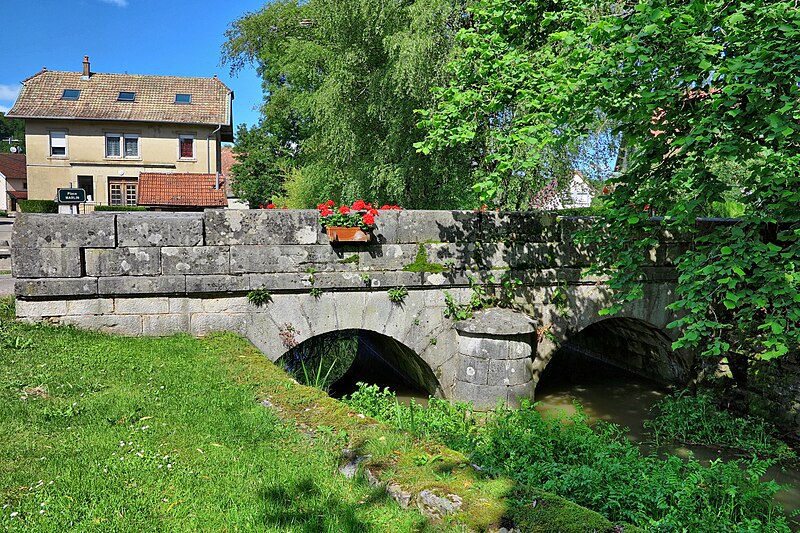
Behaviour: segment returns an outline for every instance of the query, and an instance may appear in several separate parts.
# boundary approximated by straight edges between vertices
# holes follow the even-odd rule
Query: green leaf
[[[731,248],[728,246],[723,246],[720,250],[721,254],[724,255],[730,255],[732,252],[732,248]]]

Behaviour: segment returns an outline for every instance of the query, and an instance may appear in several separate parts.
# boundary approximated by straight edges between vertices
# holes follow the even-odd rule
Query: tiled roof
[[[216,174],[193,174],[139,173],[138,200],[139,205],[150,206],[210,207],[224,207],[228,205],[222,178],[220,178],[220,188],[215,190]]]
[[[15,118],[49,118],[115,120],[191,124],[224,125],[231,127],[231,109],[232,91],[216,78],[205,78],[94,73],[86,79],[82,79],[82,73],[43,70],[25,81],[15,104],[5,116]],[[62,95],[65,89],[80,90],[80,95],[77,100],[63,100]],[[174,103],[177,93],[191,95],[191,104]],[[136,92],[134,101],[118,101],[119,92]]]
[[[25,154],[9,153],[0,153],[0,174],[3,174],[7,178],[20,178],[24,179],[27,177],[26,162],[26,158]]]

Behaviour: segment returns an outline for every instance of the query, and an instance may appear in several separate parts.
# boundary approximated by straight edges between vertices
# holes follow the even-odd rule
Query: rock
[[[443,496],[439,496],[430,490],[423,490],[417,497],[416,501],[418,508],[423,515],[432,518],[441,518],[445,516],[451,515],[460,511],[462,504],[462,498],[454,494],[447,494]]]

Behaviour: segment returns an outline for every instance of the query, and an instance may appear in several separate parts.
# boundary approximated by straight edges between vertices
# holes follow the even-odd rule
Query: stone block
[[[186,293],[191,295],[195,294],[212,293],[227,293],[246,292],[250,290],[250,278],[246,275],[190,275],[186,277]]]
[[[317,210],[208,210],[204,212],[205,224],[205,245],[264,245],[287,244],[317,244],[320,227]]]
[[[114,312],[121,315],[128,314],[164,314],[169,313],[169,299],[166,297],[147,297],[143,298],[116,298],[114,301]]]
[[[249,290],[261,289],[265,289],[269,291],[285,291],[303,289],[310,289],[312,286],[309,280],[309,275],[305,273],[266,273],[264,274],[250,274],[245,276],[249,278]],[[322,274],[316,274],[314,279],[318,280],[315,285],[324,288],[328,287],[324,283],[320,283],[319,279],[323,277]]]
[[[169,297],[169,313],[174,314],[186,314],[204,312],[203,303],[203,299],[199,298],[183,297]]]
[[[387,244],[380,246],[373,246],[365,247],[364,251],[359,254],[360,260],[359,270],[385,270],[402,271],[404,267],[414,263],[417,254],[418,246],[413,244]]]
[[[196,246],[192,247],[161,247],[162,273],[166,275],[173,275],[228,274],[230,270],[230,257],[229,246]]]
[[[493,339],[470,335],[460,334],[458,339],[459,347],[459,353],[465,356],[486,359],[500,359],[504,360],[508,359],[508,351],[509,345],[507,340],[503,339]]]
[[[18,278],[76,278],[82,276],[80,249],[75,247],[67,248],[31,248],[15,247],[11,256],[14,275]]]
[[[98,294],[105,296],[122,295],[132,294],[137,295],[162,294],[186,294],[186,276],[129,276],[127,277],[104,277],[98,278],[97,285]]]
[[[156,247],[123,247],[111,249],[85,249],[86,274],[92,276],[149,276],[161,274],[161,249]]]
[[[230,331],[244,335],[246,333],[247,315],[243,314],[196,313],[191,315],[190,322],[190,331],[193,336],[204,336],[211,332],[220,331]]]
[[[490,360],[471,357],[461,356],[456,379],[465,382],[475,384],[486,384],[490,383],[488,378],[489,374]],[[497,382],[491,382],[493,385]]]
[[[490,410],[497,406],[498,402],[502,402],[504,404],[508,402],[509,387],[502,385],[498,386],[483,384],[475,384],[456,380],[454,387],[452,400],[459,402],[471,402],[476,410]]]
[[[83,278],[56,278],[34,279],[18,279],[15,283],[15,293],[18,298],[46,298],[62,296],[65,297],[88,296],[95,296],[98,292],[98,279],[93,277],[85,277]]]
[[[95,316],[82,315],[78,316],[65,316],[61,318],[61,323],[66,324],[70,324],[83,329],[99,331],[118,335],[131,336],[138,336],[142,334],[142,317],[137,315],[103,315]]]
[[[535,322],[525,314],[508,309],[500,308],[489,308],[475,313],[472,318],[455,323],[455,328],[460,332],[465,333],[467,337],[476,338],[487,336],[498,337],[507,342],[513,340],[518,336],[532,333],[535,329]]]
[[[190,326],[190,318],[188,314],[159,314],[155,315],[146,315],[142,316],[142,334],[146,336],[151,336],[155,337],[172,335],[179,333],[188,333],[191,331]]]
[[[397,224],[393,233],[389,226],[382,230],[387,242],[400,244],[434,242],[454,242],[477,241],[480,234],[478,213],[470,211],[434,211],[417,210],[413,211],[397,211]]]
[[[203,312],[210,313],[221,313],[225,314],[234,313],[247,313],[253,310],[253,306],[246,297],[223,297],[221,298],[205,298],[200,300],[203,308]]]
[[[461,270],[478,268],[478,264],[477,260],[479,257],[475,243],[460,242],[458,243],[427,243],[423,245],[428,262],[432,264],[439,264],[450,270]]]
[[[83,247],[102,248],[112,248],[116,245],[115,216],[76,215],[19,213],[15,220],[12,236],[12,246],[15,250],[19,248],[79,248]]]
[[[121,213],[117,215],[118,247],[134,247],[197,246],[203,244],[203,215],[199,213],[184,213],[151,212],[147,213]]]
[[[17,318],[32,318],[37,319],[43,317],[58,316],[62,316],[67,313],[67,301],[63,300],[29,301],[23,300],[17,300],[15,305]]]
[[[532,372],[530,359],[517,359],[513,360],[492,360],[488,361],[488,379],[487,383],[493,385],[504,385],[509,386],[526,384],[532,380]]]
[[[561,229],[556,215],[548,213],[530,212],[482,212],[480,222],[481,231],[475,240],[482,242],[552,242],[561,239]]]
[[[114,309],[114,300],[109,298],[91,298],[87,299],[67,300],[66,315],[100,315],[113,313]]]
[[[532,400],[534,397],[535,386],[537,385],[532,380],[526,383],[509,386],[507,405],[512,408],[519,408],[523,400]]]
[[[354,270],[358,269],[358,263],[342,262],[347,258],[355,254],[360,257],[361,251],[357,250],[348,252],[325,245],[236,245],[230,247],[231,273],[305,272],[312,268],[317,271],[339,271]]]

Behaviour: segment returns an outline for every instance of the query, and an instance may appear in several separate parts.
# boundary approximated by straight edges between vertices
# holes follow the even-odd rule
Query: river
[[[653,416],[649,408],[670,391],[658,384],[635,375],[608,368],[604,369],[595,367],[592,371],[579,374],[561,373],[562,379],[555,378],[555,373],[545,374],[536,390],[537,409],[545,416],[555,416],[559,413],[574,414],[576,410],[574,402],[580,403],[586,415],[592,420],[603,420],[629,428],[627,436],[631,441],[639,443],[647,454],[650,450],[646,443],[647,436],[642,423]],[[768,470],[764,480],[773,479],[787,488],[776,495],[776,501],[782,505],[788,514],[800,509],[800,471],[793,469],[783,469],[776,465]],[[673,454],[684,458],[693,457],[704,462],[716,459],[730,460],[736,457],[728,451],[705,447],[676,446],[663,447],[660,452]],[[792,524],[793,531],[800,531],[800,522],[796,517]]]

